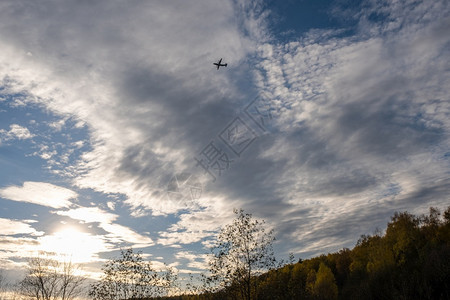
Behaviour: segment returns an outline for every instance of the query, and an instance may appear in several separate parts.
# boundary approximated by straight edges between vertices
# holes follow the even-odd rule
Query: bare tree
[[[19,291],[26,296],[39,300],[51,300],[55,299],[70,300],[82,294],[84,289],[84,284],[85,278],[81,276],[79,267],[74,265],[70,262],[60,262],[54,259],[39,257],[33,257],[28,262],[28,268],[26,276],[19,284]]]
[[[132,299],[141,298],[147,298],[167,295],[169,290],[173,287],[176,280],[176,276],[171,268],[168,268],[164,271],[157,271],[153,269],[151,262],[143,260],[141,253],[133,253],[133,249],[121,250],[121,257],[109,260],[103,267],[104,275],[100,281],[91,286],[89,294],[93,299],[98,300]]]
[[[252,283],[252,279],[256,276],[261,274],[271,268],[275,266],[275,259],[272,244],[274,240],[272,231],[266,232],[263,225],[265,221],[260,221],[252,218],[251,214],[244,213],[243,210],[235,210],[236,217],[232,223],[222,228],[217,238],[217,243],[212,249],[212,255],[209,263],[211,274],[210,281],[218,283],[217,288],[225,288],[231,293],[235,292],[239,294],[240,298],[250,300],[254,297],[255,288]]]
[[[6,293],[6,288],[7,284],[6,279],[1,270],[0,273],[0,300],[7,299],[4,296],[5,291]]]

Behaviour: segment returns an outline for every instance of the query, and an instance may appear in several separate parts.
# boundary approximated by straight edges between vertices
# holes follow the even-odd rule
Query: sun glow
[[[83,232],[74,227],[65,227],[52,234],[44,236],[40,238],[40,244],[41,246],[39,250],[51,253],[55,253],[56,256],[65,260],[69,260],[74,263],[84,263],[98,260],[98,253],[104,251],[108,251],[107,245],[101,236],[94,236],[89,233]]]

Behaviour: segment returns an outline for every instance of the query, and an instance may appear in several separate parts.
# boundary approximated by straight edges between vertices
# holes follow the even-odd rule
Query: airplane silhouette
[[[223,64],[221,64],[222,58],[216,63],[212,63],[217,66],[217,69],[218,71],[221,66],[227,67],[227,63]]]

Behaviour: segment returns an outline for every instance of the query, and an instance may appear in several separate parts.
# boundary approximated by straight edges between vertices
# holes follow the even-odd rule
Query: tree
[[[319,269],[316,274],[316,278],[313,287],[312,291],[315,298],[321,300],[321,299],[326,300],[337,299],[338,293],[338,288],[335,281],[335,278],[330,268],[323,263],[321,263]]]
[[[109,299],[113,300],[118,299],[124,299],[147,298],[167,295],[169,290],[174,286],[176,276],[171,268],[159,272],[153,269],[151,262],[144,261],[140,252],[134,253],[132,248],[125,250],[121,250],[121,256],[116,259],[112,259],[107,262],[102,269],[104,271],[104,275],[102,279],[96,283],[92,285],[89,294],[95,300],[100,299],[104,300]]]
[[[39,256],[30,259],[28,262],[26,277],[19,283],[19,291],[26,296],[40,300],[51,300],[55,299],[70,300],[82,294],[84,289],[84,285],[85,278],[81,276],[79,267],[74,265],[70,262],[60,262],[54,259],[44,258]]]
[[[217,288],[225,288],[231,292],[235,292],[243,299],[249,300],[254,298],[255,289],[252,285],[252,278],[263,273],[274,266],[275,260],[272,244],[274,239],[272,235],[274,231],[266,232],[263,225],[265,221],[260,221],[252,218],[251,214],[244,213],[243,210],[234,210],[236,217],[231,224],[224,226],[218,235],[216,244],[212,249],[212,255],[209,263],[211,274],[210,280],[219,284]]]

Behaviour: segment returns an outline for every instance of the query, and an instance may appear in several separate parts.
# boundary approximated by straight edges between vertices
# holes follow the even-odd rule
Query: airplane
[[[221,64],[222,58],[217,62],[219,63],[212,63],[217,66],[217,70],[219,70],[219,66],[220,67],[222,66],[227,67],[227,63],[223,64]]]

